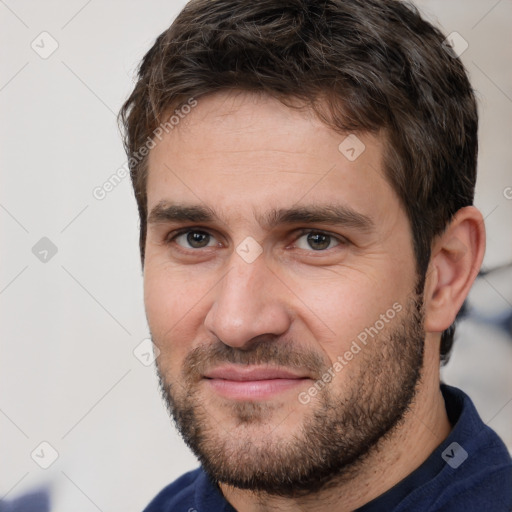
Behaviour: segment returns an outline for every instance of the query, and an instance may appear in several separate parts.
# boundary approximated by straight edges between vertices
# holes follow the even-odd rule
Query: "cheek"
[[[319,345],[332,361],[349,349],[352,342],[368,328],[375,326],[376,321],[379,331],[382,323],[381,315],[385,315],[386,327],[390,325],[389,318],[395,317],[396,309],[404,309],[410,283],[406,283],[404,276],[399,280],[392,274],[379,273],[379,275],[370,271],[346,273],[342,276],[333,276],[313,281],[301,281],[298,294],[303,304],[303,319]]]
[[[196,339],[206,313],[205,309],[208,298],[208,283],[192,278],[174,270],[158,268],[150,264],[145,266],[144,277],[144,297],[147,319],[154,342],[161,352],[160,363],[167,367],[166,361],[179,363],[190,350],[192,343]]]

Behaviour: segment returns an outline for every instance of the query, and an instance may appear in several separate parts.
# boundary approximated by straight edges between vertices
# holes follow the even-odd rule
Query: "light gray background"
[[[1,64],[0,87],[1,131],[0,223],[1,227],[0,304],[1,309],[0,408],[0,499],[9,500],[42,486],[51,490],[53,512],[140,511],[158,490],[197,463],[176,434],[161,402],[153,367],[143,365],[132,352],[148,335],[142,300],[142,281],[138,250],[138,219],[128,177],[100,202],[91,194],[126,162],[116,125],[116,113],[132,88],[135,67],[159,33],[167,27],[183,5],[184,1],[54,1],[0,0]],[[485,265],[491,267],[512,260],[511,232],[512,200],[505,197],[512,184],[512,67],[510,59],[512,0],[426,1],[416,2],[428,18],[442,26],[446,34],[456,31],[470,44],[462,56],[478,94],[481,117],[479,176],[476,203],[486,218],[488,245]],[[471,319],[461,326],[455,352],[444,374],[446,382],[462,387],[472,396],[482,416],[512,448],[512,342],[502,329]],[[494,315],[511,307],[512,297],[510,271],[480,279],[471,297],[481,315]],[[41,469],[30,455],[45,440],[60,454],[48,469]],[[31,250],[42,237],[49,237],[59,252],[42,263]],[[52,452],[42,446],[33,457],[41,463],[48,462]],[[51,50],[52,40],[41,32],[47,31],[59,46],[46,60],[37,53]]]

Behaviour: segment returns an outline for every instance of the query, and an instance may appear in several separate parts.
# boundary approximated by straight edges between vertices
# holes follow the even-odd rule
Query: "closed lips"
[[[245,367],[225,366],[216,368],[206,373],[203,377],[210,379],[219,379],[237,381],[254,381],[280,379],[305,379],[310,378],[306,375],[302,374],[298,374],[288,370],[279,368],[259,367]]]

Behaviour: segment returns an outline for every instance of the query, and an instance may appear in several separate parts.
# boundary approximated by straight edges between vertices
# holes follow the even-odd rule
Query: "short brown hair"
[[[422,18],[414,5],[397,0],[236,0],[191,0],[170,27],[160,35],[141,63],[135,88],[121,109],[120,118],[125,130],[125,146],[129,159],[131,175],[140,216],[140,250],[143,263],[146,234],[147,200],[146,191],[147,157],[133,158],[171,111],[193,98],[227,89],[252,91],[270,95],[287,104],[293,99],[314,110],[322,121],[340,132],[383,132],[386,140],[385,173],[409,217],[421,291],[423,287],[433,239],[443,231],[457,210],[473,203],[476,169],[478,119],[475,98],[463,65],[446,44],[441,32]],[[441,357],[446,360],[453,343],[454,325],[441,335]]]

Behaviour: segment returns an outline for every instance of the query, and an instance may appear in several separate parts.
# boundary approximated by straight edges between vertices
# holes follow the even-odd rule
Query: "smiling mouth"
[[[303,385],[305,381],[310,380],[309,376],[291,371],[283,368],[261,367],[239,367],[230,365],[216,368],[206,373],[203,378],[212,390],[223,397],[236,400],[262,400],[271,398],[276,395]]]

